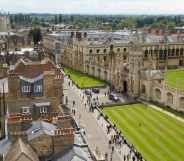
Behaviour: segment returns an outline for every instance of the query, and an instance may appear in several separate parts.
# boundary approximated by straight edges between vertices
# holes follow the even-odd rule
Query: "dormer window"
[[[31,78],[25,78],[27,77],[20,76],[21,90],[22,97],[23,96],[36,96],[38,97],[43,95],[43,76],[42,74],[38,76],[30,79]]]
[[[40,107],[40,113],[47,113],[48,111],[47,112],[47,107]]]
[[[38,109],[40,113],[40,114],[47,113],[49,112],[50,104],[51,106],[50,102],[36,102],[38,103],[34,103],[34,104],[35,109]]]
[[[22,107],[22,113],[25,114],[29,114],[30,112],[30,107]]]
[[[34,91],[35,93],[39,93],[42,92],[42,85],[35,85],[34,87]]]
[[[110,50],[112,51],[114,47],[113,45],[110,45]]]
[[[31,86],[29,85],[26,85],[22,86],[22,92],[25,93],[30,93],[31,89]]]

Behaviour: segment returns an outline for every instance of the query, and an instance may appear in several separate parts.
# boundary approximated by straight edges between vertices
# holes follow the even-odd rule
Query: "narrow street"
[[[68,81],[72,82],[67,78],[65,78],[64,83],[64,94],[65,98],[68,97],[68,106],[71,110],[72,108],[76,110],[75,118],[78,122],[80,125],[80,127],[84,128],[84,129],[86,133],[86,139],[91,150],[94,152],[96,149],[97,148],[101,154],[102,155],[104,156],[106,152],[107,154],[108,152],[108,160],[117,161],[121,161],[121,159],[117,152],[115,151],[112,153],[111,154],[112,151],[108,144],[108,140],[109,140],[103,129],[102,129],[93,115],[85,105],[86,98],[82,99],[83,95],[84,95],[82,90],[78,89],[74,84],[73,86],[70,82],[70,87]],[[99,95],[99,96],[104,102],[108,100],[107,95],[106,98],[102,91],[102,94]],[[75,101],[75,105],[73,105],[73,101]]]

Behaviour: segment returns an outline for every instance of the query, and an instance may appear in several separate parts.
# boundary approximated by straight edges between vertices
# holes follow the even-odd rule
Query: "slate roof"
[[[10,140],[11,139],[6,138],[0,141],[0,155],[6,154],[8,151],[8,150],[10,147],[12,143]]]
[[[55,125],[48,123],[44,121],[36,121],[32,122],[32,125],[26,132],[28,136],[28,141],[29,141],[42,135],[45,134],[52,136],[56,133],[53,132],[58,128]]]
[[[2,78],[4,79],[0,79],[0,93],[3,93],[3,83],[4,85],[4,92],[7,93],[8,93],[8,79],[6,78]]]
[[[72,146],[74,147],[69,150],[69,151],[62,155],[61,156],[60,158],[56,159],[56,161],[91,161],[91,160],[88,155],[82,148],[77,146]]]
[[[20,59],[14,66],[10,72],[10,74],[16,74],[30,78],[33,78],[39,75],[45,71],[50,71],[54,70],[56,71],[57,69],[53,62],[49,59],[42,60],[41,62],[28,62],[22,59]]]

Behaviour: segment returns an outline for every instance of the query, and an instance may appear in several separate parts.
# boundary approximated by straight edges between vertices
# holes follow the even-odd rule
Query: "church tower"
[[[10,21],[9,17],[6,13],[2,12],[0,12],[0,32],[8,32],[8,31],[10,27]]]
[[[132,41],[130,45],[129,60],[129,90],[128,88],[129,95],[133,96],[134,97],[138,97],[140,93],[140,72],[142,68],[143,64],[143,60],[142,49],[141,44],[137,43],[132,43]]]

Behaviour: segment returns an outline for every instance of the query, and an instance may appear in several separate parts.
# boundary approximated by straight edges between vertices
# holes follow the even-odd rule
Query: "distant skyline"
[[[129,0],[0,0],[0,6],[4,11],[12,13],[52,13],[73,14],[150,14],[184,14],[184,0]]]

